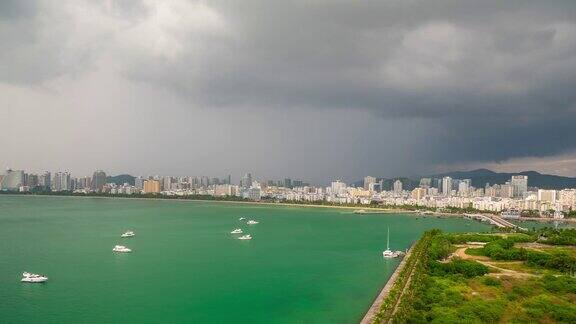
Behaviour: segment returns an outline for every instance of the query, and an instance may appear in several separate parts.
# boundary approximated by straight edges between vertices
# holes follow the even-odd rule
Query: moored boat
[[[132,231],[127,231],[121,235],[122,238],[126,238],[135,236],[135,233]]]
[[[114,252],[124,253],[131,252],[133,251],[129,248],[125,246],[121,245],[116,245],[113,249]]]
[[[22,282],[33,283],[42,283],[47,281],[48,279],[48,277],[41,275],[32,273],[24,272],[22,273],[23,277],[21,280]]]

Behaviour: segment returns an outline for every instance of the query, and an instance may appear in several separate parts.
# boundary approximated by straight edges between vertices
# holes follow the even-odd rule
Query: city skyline
[[[2,49],[0,56],[0,117],[3,131],[0,167],[63,170],[86,175],[94,164],[113,173],[152,174],[225,173],[240,174],[248,170],[272,179],[295,173],[313,182],[326,182],[332,177],[358,179],[370,174],[387,177],[483,167],[508,169],[521,164],[523,169],[572,176],[576,176],[576,144],[573,139],[573,126],[576,122],[576,96],[572,88],[576,81],[576,6],[573,1],[493,1],[386,1],[353,3],[304,3],[243,1],[241,5],[223,1],[61,1],[3,1],[0,5]]]

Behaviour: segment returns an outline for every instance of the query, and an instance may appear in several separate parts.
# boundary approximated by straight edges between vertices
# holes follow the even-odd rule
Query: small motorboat
[[[235,229],[229,233],[233,234],[241,234],[243,233],[242,229]]]
[[[242,221],[246,219],[244,217],[240,217],[239,220],[240,221]]]
[[[127,238],[135,236],[135,233],[132,231],[127,231],[120,236],[123,238]]]
[[[132,252],[133,251],[125,246],[121,245],[117,245],[113,248],[113,252],[117,252],[122,253]]]
[[[259,223],[259,222],[254,220],[250,220],[246,223],[249,225],[254,225]]]
[[[47,281],[48,279],[48,277],[42,275],[25,272],[22,273],[23,277],[21,280],[21,282],[33,283],[42,283]]]
[[[244,235],[237,238],[240,240],[250,240],[252,239],[251,235],[247,234],[249,235]]]

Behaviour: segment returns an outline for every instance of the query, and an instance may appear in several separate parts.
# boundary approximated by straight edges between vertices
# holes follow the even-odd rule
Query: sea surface
[[[355,323],[360,320],[400,261],[383,259],[381,253],[386,247],[386,230],[390,229],[390,245],[393,250],[405,250],[426,230],[436,228],[451,232],[489,231],[491,227],[474,221],[457,218],[418,217],[407,214],[355,214],[345,209],[293,207],[207,202],[64,197],[2,196],[0,200],[0,323],[220,323],[227,322],[250,323]],[[46,284],[20,283],[22,271],[44,274],[50,278]],[[253,241],[241,241],[228,232],[238,227],[253,236]],[[111,251],[115,244],[123,244],[134,250],[129,254],[116,254]],[[121,239],[120,234],[127,230],[135,230],[135,238]],[[251,226],[239,221],[240,217],[258,220],[259,224]]]

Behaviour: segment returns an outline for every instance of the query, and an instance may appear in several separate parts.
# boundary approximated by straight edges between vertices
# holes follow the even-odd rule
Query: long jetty
[[[484,222],[487,222],[498,227],[503,228],[507,228],[505,227],[522,230],[526,230],[525,228],[521,227],[510,222],[496,215],[473,214],[464,214],[465,216],[466,217]]]

